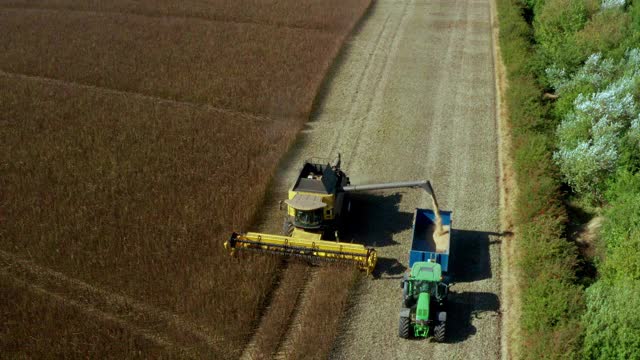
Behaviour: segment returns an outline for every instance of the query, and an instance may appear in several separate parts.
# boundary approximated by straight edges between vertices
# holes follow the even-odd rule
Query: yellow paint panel
[[[326,194],[324,195],[315,193],[305,192],[300,192],[289,190],[288,195],[288,199],[291,200],[294,198],[297,193],[307,195],[316,196],[320,197],[322,202],[328,205],[323,210],[323,219],[330,220],[334,218],[335,211],[334,207],[335,197],[333,194]],[[295,216],[295,209],[288,205],[287,206],[287,214],[290,216]],[[332,210],[330,214],[327,214],[327,208]]]
[[[321,235],[320,233],[316,233],[308,232],[298,228],[295,228],[291,237],[298,239],[302,239],[310,241],[316,241],[321,240]]]
[[[372,272],[375,267],[377,260],[376,250],[367,248],[360,244],[338,242],[323,240],[312,240],[300,237],[291,237],[276,235],[249,232],[245,234],[238,234],[234,233],[231,239],[224,244],[227,249],[233,253],[236,249],[246,249],[262,251],[273,253],[280,253],[286,255],[298,255],[350,261],[356,263],[360,269],[364,270],[368,273]]]

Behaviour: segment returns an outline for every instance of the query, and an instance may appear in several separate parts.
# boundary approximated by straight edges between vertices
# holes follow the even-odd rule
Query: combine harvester
[[[409,263],[410,273],[406,274],[401,283],[403,299],[399,322],[399,336],[403,338],[432,336],[435,341],[442,343],[445,339],[445,330],[447,315],[446,311],[449,283],[450,234],[452,215],[450,211],[439,211],[434,199],[434,211],[425,209],[416,209],[413,233],[412,245],[409,255]]]
[[[254,232],[240,233],[234,232],[224,245],[232,254],[237,250],[251,250],[263,252],[352,262],[369,274],[374,270],[377,260],[376,250],[360,244],[340,242],[340,236],[351,208],[349,192],[404,188],[422,188],[433,197],[433,189],[427,180],[365,185],[351,185],[349,179],[340,167],[341,163],[339,154],[338,159],[332,166],[329,161],[309,160],[305,161],[299,174],[288,194],[288,199],[284,201],[287,206],[282,235],[263,234]]]

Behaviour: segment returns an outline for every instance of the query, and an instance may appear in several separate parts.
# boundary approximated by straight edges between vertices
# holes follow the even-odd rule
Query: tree
[[[570,106],[563,106],[567,113],[561,114],[562,120],[557,130],[558,142],[558,150],[554,153],[554,157],[566,181],[576,192],[601,201],[606,182],[619,165],[620,153],[629,150],[636,151],[640,148],[630,149],[625,148],[631,146],[637,147],[640,142],[633,140],[638,138],[640,125],[640,112],[635,98],[640,80],[640,50],[634,49],[627,52],[624,59],[615,64],[609,59],[603,59],[600,54],[593,54],[581,69],[569,78],[561,71],[548,70],[559,94],[575,96],[575,89],[595,89],[590,93],[578,93]]]
[[[584,352],[584,357],[591,359],[636,359],[640,358],[640,304],[640,280],[614,283],[599,281],[586,290],[587,301],[587,310],[582,320],[585,327]]]

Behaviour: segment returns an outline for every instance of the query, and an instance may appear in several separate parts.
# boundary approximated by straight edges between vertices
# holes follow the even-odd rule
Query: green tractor
[[[448,294],[448,285],[442,281],[442,274],[441,265],[435,262],[423,261],[413,263],[410,274],[406,274],[402,281],[403,297],[403,306],[400,312],[399,331],[399,336],[406,339],[412,336],[419,337],[427,337],[432,336],[434,341],[441,342],[445,341],[445,327],[447,315],[445,308]]]

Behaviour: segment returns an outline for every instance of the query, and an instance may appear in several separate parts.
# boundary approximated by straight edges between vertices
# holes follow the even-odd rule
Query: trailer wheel
[[[283,224],[283,235],[287,236],[291,236],[293,234],[294,226],[293,224],[288,217],[285,217]]]
[[[434,332],[433,339],[437,342],[444,342],[445,340],[445,323],[440,323],[434,327]]]
[[[410,319],[406,317],[400,317],[399,326],[399,337],[404,339],[408,339],[410,336]]]

